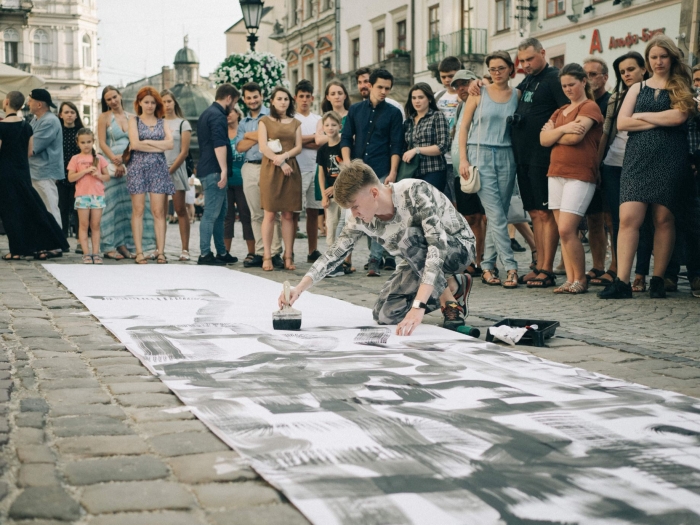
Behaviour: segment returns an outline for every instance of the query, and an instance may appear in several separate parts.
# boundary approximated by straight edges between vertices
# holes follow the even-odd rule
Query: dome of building
[[[175,56],[174,63],[175,65],[180,64],[199,64],[199,60],[194,51],[188,47],[188,36],[184,36],[184,47],[177,52]]]
[[[177,84],[170,89],[175,96],[180,106],[185,117],[189,120],[196,120],[202,112],[210,106],[214,101],[214,96],[204,89],[196,85],[188,84]]]

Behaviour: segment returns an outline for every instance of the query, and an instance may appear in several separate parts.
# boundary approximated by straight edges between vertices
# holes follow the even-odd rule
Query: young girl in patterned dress
[[[105,191],[104,183],[109,180],[108,163],[103,156],[97,155],[94,148],[95,140],[93,132],[89,129],[83,128],[77,132],[76,141],[81,153],[72,157],[67,166],[69,182],[76,183],[75,190],[75,202],[74,206],[78,213],[79,225],[79,240],[83,253],[83,264],[103,264],[102,259],[99,254],[100,248],[100,224],[105,203],[104,195]],[[92,251],[89,250],[88,239],[88,228],[91,228]]]
[[[127,188],[132,198],[132,231],[137,253],[135,263],[146,264],[147,260],[143,253],[142,243],[143,233],[143,218],[145,206],[145,193],[149,194],[155,229],[157,262],[162,265],[167,263],[164,250],[167,225],[165,217],[168,195],[175,194],[175,186],[170,176],[168,164],[164,152],[173,149],[174,143],[171,129],[164,124],[164,104],[157,90],[149,85],[138,91],[134,105],[137,117],[129,120],[129,140],[132,153],[127,172]]]

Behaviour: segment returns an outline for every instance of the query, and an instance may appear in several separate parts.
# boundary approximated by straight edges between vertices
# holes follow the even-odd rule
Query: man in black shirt
[[[517,165],[518,184],[525,209],[529,212],[532,219],[537,251],[537,264],[538,272],[531,272],[523,278],[530,288],[544,288],[554,284],[553,264],[559,238],[557,225],[552,212],[548,207],[549,198],[547,174],[549,167],[551,149],[540,144],[540,130],[558,108],[570,102],[563,92],[559,78],[559,70],[548,65],[543,47],[536,38],[527,38],[518,45],[518,61],[527,76],[517,87],[522,94],[511,124],[513,148]]]
[[[604,212],[602,194],[598,186],[586,212],[588,231],[588,237],[593,266],[587,275],[592,279],[591,284],[606,285],[612,282],[614,273],[604,276],[605,266],[605,257],[607,249],[607,237],[605,231],[605,223],[607,222],[612,232],[612,215]],[[595,100],[599,107],[603,116],[605,117],[611,93],[606,90],[606,86],[608,79],[608,67],[605,61],[598,57],[589,57],[583,60],[583,67],[588,77],[588,81],[592,88]],[[615,253],[613,249],[613,257],[610,268],[613,272],[617,271]]]

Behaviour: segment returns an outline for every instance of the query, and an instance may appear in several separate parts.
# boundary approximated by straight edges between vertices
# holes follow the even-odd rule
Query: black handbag
[[[420,155],[416,154],[408,163],[401,160],[398,171],[396,183],[408,178],[414,178],[418,171],[420,164]],[[411,119],[410,132],[410,139],[408,151],[412,149],[413,141],[414,124]]]

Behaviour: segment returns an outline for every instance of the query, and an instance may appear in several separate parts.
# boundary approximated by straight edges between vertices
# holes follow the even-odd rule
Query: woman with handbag
[[[415,178],[423,180],[431,184],[444,193],[446,186],[446,170],[447,166],[445,155],[450,150],[450,136],[449,125],[444,115],[437,107],[433,92],[429,85],[425,83],[416,83],[409,91],[405,110],[407,118],[404,122],[404,133],[405,149],[397,178],[397,182],[406,178]]]
[[[126,258],[134,259],[135,255],[128,249],[134,246],[131,224],[132,206],[130,196],[126,186],[127,158],[130,153],[128,131],[128,121],[132,116],[124,110],[120,91],[111,85],[103,89],[101,100],[102,112],[98,120],[98,140],[101,151],[109,163],[110,180],[105,183],[105,207],[101,221],[101,235],[100,248],[105,258],[119,260]],[[142,241],[144,249],[148,251],[155,249],[155,236],[153,230],[153,218],[147,206],[143,219],[145,236]]]
[[[295,157],[301,152],[302,146],[301,122],[295,118],[294,98],[286,88],[279,86],[273,90],[270,100],[270,114],[259,121],[258,134],[259,148],[263,156],[260,175],[260,186],[261,206],[264,211],[262,231],[264,249],[263,262],[263,271],[273,271],[271,248],[274,224],[276,214],[281,212],[281,226],[284,245],[284,264],[286,270],[295,270],[293,255],[293,248],[295,237],[295,229],[294,212],[302,209],[301,173]]]
[[[493,286],[501,285],[505,288],[513,289],[518,287],[517,263],[514,256],[508,232],[508,214],[516,176],[516,168],[509,129],[506,119],[516,111],[519,93],[508,85],[516,69],[508,52],[496,51],[486,57],[485,64],[493,80],[492,84],[482,87],[480,96],[469,96],[459,132],[460,152],[460,175],[468,185],[473,184],[472,192],[477,192],[484,208],[487,221],[486,243],[482,260],[482,283]],[[507,272],[506,280],[502,282],[498,277],[495,268],[498,255]]]
[[[171,90],[165,89],[160,92],[165,112],[165,123],[170,129],[174,144],[173,149],[165,151],[165,155],[169,168],[169,173],[175,187],[175,192],[172,198],[174,211],[177,216],[182,247],[179,261],[190,261],[189,253],[190,223],[184,196],[189,189],[188,175],[186,162],[189,152],[192,130],[190,123],[185,119],[180,106]]]

